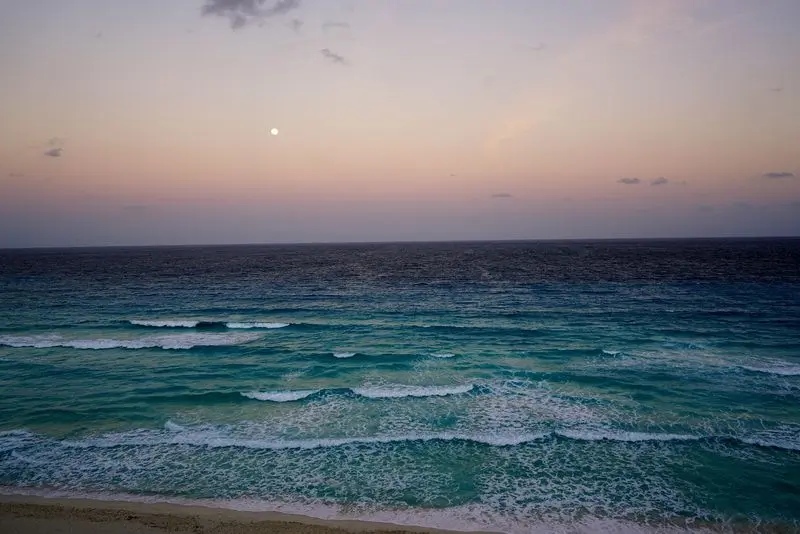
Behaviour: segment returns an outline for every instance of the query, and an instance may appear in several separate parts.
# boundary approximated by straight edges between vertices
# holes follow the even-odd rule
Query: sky
[[[169,0],[0,0],[0,247],[390,241],[683,237],[800,235],[800,2],[793,0]]]

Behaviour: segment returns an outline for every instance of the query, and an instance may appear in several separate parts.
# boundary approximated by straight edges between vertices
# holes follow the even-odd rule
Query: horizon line
[[[710,236],[636,237],[591,237],[569,238],[530,238],[508,239],[464,239],[442,240],[399,240],[377,241],[317,241],[222,243],[182,244],[131,244],[97,245],[42,245],[11,247],[0,247],[0,252],[5,251],[35,250],[39,251],[54,250],[120,249],[143,248],[180,248],[239,247],[328,246],[375,245],[410,244],[470,244],[513,243],[591,242],[671,241],[746,240],[793,240],[800,239],[800,234],[793,235],[738,235]]]

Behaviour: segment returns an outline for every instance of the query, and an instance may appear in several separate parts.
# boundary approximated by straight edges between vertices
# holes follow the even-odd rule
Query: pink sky
[[[252,242],[756,235],[800,234],[800,37],[800,3],[793,0],[595,0],[283,1],[265,0],[241,28],[231,28],[238,0],[70,0],[36,0],[0,4],[0,118],[0,246],[30,246]],[[204,5],[234,7],[231,11],[202,15]],[[639,183],[619,183],[622,178],[638,178]]]

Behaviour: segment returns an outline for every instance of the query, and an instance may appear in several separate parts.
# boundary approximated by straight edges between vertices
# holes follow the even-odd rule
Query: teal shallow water
[[[159,499],[189,498],[225,504],[246,502],[308,510],[327,508],[355,516],[418,517],[415,521],[524,531],[527,525],[599,519],[655,524],[676,520],[798,522],[800,516],[800,241],[402,245],[145,249],[0,253],[0,485],[44,492],[124,494]]]

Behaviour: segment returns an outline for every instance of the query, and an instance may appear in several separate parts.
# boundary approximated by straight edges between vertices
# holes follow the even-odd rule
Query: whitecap
[[[61,347],[79,349],[97,350],[118,348],[125,349],[137,349],[156,348],[176,350],[193,348],[199,346],[225,346],[245,343],[258,339],[260,335],[254,334],[190,333],[192,334],[177,334],[141,337],[128,339],[98,338],[86,339],[67,339],[57,335],[17,336],[0,336],[0,346],[4,345],[16,348],[50,348]]]
[[[257,391],[241,393],[242,396],[252,399],[261,401],[282,402],[288,402],[300,400],[319,392],[321,390],[295,390],[293,391],[273,391],[261,392]]]
[[[471,384],[466,385],[448,386],[405,386],[363,387],[351,389],[354,393],[360,396],[373,399],[386,398],[421,397],[444,396],[461,394],[466,393],[472,390],[474,386]]]
[[[290,323],[270,322],[229,322],[225,323],[226,328],[235,329],[275,329],[282,328],[290,326]]]
[[[133,325],[140,326],[163,328],[194,328],[201,322],[198,320],[177,320],[163,319],[161,320],[130,320],[129,323]]]
[[[759,373],[770,374],[781,376],[800,376],[800,365],[795,365],[784,362],[774,362],[770,363],[767,363],[762,366],[753,366],[741,365],[740,367],[743,369]]]
[[[353,352],[333,352],[333,357],[341,359],[350,358],[356,356],[357,353]]]

